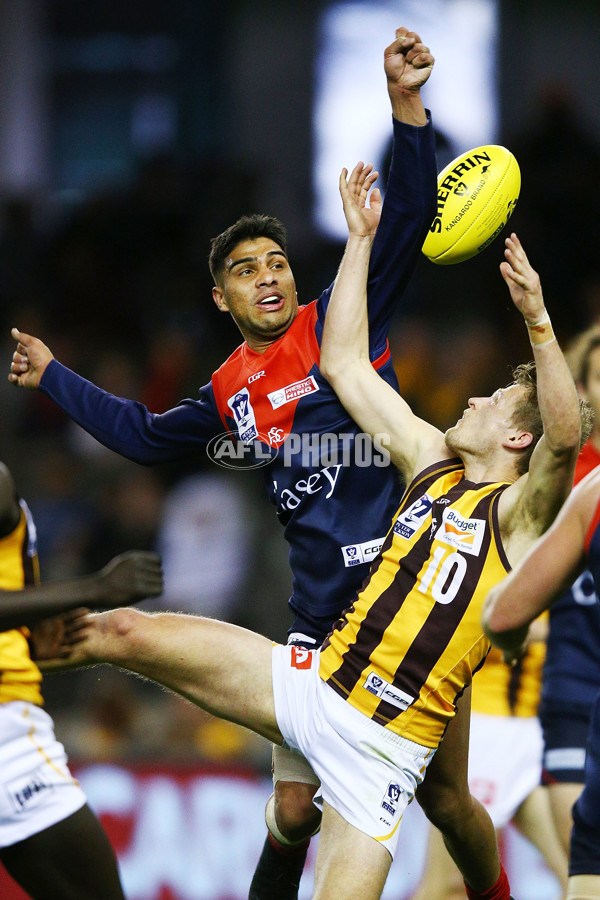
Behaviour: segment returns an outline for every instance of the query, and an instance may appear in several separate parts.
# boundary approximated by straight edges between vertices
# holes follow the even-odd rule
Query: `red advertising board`
[[[123,766],[115,765],[71,766],[88,796],[90,805],[100,817],[117,852],[127,900],[247,900],[249,884],[265,837],[264,806],[271,789],[270,779],[250,769],[217,767],[181,767],[158,765]],[[390,872],[382,900],[405,900],[417,886],[423,866],[426,840],[426,823],[417,803],[407,809],[402,825],[398,852]],[[533,851],[512,833],[505,846],[505,861],[515,894],[523,900],[554,900],[556,884]],[[317,843],[316,838],[312,843],[301,886],[299,900],[309,900],[312,891]],[[0,867],[0,899],[5,900],[28,900],[27,896],[17,888]]]

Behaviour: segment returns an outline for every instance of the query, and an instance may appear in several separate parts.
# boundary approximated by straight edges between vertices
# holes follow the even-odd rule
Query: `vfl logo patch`
[[[443,511],[441,524],[434,537],[442,543],[452,547],[470,555],[479,555],[486,529],[486,521],[482,519],[463,518],[454,510],[450,508]]]
[[[393,820],[396,815],[400,801],[402,797],[403,791],[398,783],[390,782],[381,802],[381,807],[385,812],[379,820],[390,828],[394,825]]]
[[[271,403],[273,409],[276,409],[305,395],[320,390],[314,376],[310,376],[305,379],[291,384],[275,391],[268,393],[267,396]]]
[[[45,781],[39,769],[37,771],[7,783],[6,787],[15,813],[20,813],[36,805],[39,801],[43,792],[53,788]]]
[[[398,708],[402,711],[406,710],[414,701],[414,697],[402,691],[386,681],[376,674],[371,672],[363,684],[364,689],[374,695]]]
[[[370,562],[378,555],[381,549],[384,538],[353,545],[346,545],[341,548],[344,560],[344,566],[349,567]]]
[[[254,411],[250,401],[249,392],[247,388],[243,388],[233,396],[228,399],[227,403],[233,414],[238,430],[240,440],[244,443],[250,442],[258,437],[258,431],[256,427],[256,423]]]
[[[433,503],[433,499],[429,494],[425,494],[417,500],[406,510],[398,516],[393,528],[393,532],[403,538],[410,539],[421,527],[425,519],[431,512]]]
[[[302,647],[291,645],[291,666],[297,669],[310,669],[312,664],[312,651]]]

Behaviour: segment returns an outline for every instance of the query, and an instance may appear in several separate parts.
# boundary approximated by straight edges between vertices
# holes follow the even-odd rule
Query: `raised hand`
[[[369,196],[370,191],[378,177],[378,173],[373,170],[373,166],[359,161],[348,178],[348,170],[344,168],[340,174],[339,187],[346,219],[350,233],[362,236],[373,236],[377,229],[381,215],[382,201],[379,189],[374,188]]]
[[[103,609],[110,609],[131,604],[144,599],[159,596],[163,590],[163,580],[160,556],[155,553],[143,551],[129,551],[114,558],[101,570],[100,575],[102,587],[99,602],[93,605]]]
[[[396,30],[396,39],[384,50],[384,66],[388,82],[388,89],[391,94],[397,91],[417,92],[428,79],[434,64],[434,58],[430,52],[428,47],[423,44],[418,34],[402,26]]]
[[[48,364],[54,357],[48,347],[36,337],[19,331],[16,327],[11,330],[12,337],[17,341],[17,347],[14,353],[8,380],[17,386],[29,388],[37,388]]]
[[[513,302],[529,324],[534,323],[540,320],[545,314],[545,308],[540,279],[538,274],[532,267],[516,234],[512,233],[505,241],[505,260],[500,265],[500,271],[509,289]]]

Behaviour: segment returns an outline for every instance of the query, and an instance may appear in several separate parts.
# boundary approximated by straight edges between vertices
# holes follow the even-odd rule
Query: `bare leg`
[[[540,850],[549,868],[553,871],[560,883],[563,898],[567,887],[568,867],[568,858],[563,848],[556,831],[550,809],[550,801],[547,788],[539,786],[525,799],[517,810],[513,818],[514,824],[529,841]]]
[[[458,703],[457,712],[446,730],[445,736],[428,768],[425,779],[417,790],[417,799],[431,823],[441,831],[447,848],[467,884],[477,891],[484,891],[495,884],[500,875],[501,868],[494,826],[486,810],[470,793],[467,780],[467,770],[470,718],[470,688],[467,688]]]
[[[383,890],[392,859],[388,851],[382,845],[347,822],[334,810],[328,804],[324,803],[322,834],[319,843],[316,866],[314,900],[378,900]]]
[[[463,879],[447,850],[442,835],[438,829],[430,825],[428,839],[427,852],[423,876],[416,891],[411,895],[411,900],[464,900],[465,892]]]
[[[311,837],[319,827],[321,816],[319,811],[312,801],[317,789],[316,785],[284,781],[278,781],[275,786],[274,794],[275,804],[274,809],[277,826],[282,835],[291,843],[301,842]]]
[[[248,900],[298,900],[298,890],[308,851],[310,839],[320,825],[321,814],[312,801],[319,782],[308,762],[298,752],[273,745],[273,769],[274,791],[267,803],[266,812],[267,835],[250,886]]]
[[[167,613],[149,614],[133,609],[120,609],[87,617],[83,638],[71,653],[71,661],[76,664],[107,662],[154,680],[218,717],[246,726],[275,743],[281,744],[283,738],[276,723],[271,675],[272,642],[266,638],[237,626],[201,617]]]
[[[88,807],[84,806],[72,815],[34,835],[0,851],[0,860],[14,880],[35,900],[125,900],[119,877],[116,856],[100,823]]]
[[[557,832],[565,853],[569,852],[571,833],[573,825],[572,810],[573,806],[579,797],[583,789],[583,784],[557,782],[548,786],[551,810]]]

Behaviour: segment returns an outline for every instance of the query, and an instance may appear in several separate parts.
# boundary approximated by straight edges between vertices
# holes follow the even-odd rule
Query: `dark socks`
[[[509,882],[504,868],[501,868],[500,876],[495,884],[488,889],[482,892],[478,892],[465,884],[468,900],[511,900]]]
[[[297,900],[300,880],[305,863],[310,839],[292,847],[286,847],[278,843],[269,831],[251,883],[248,900]]]

